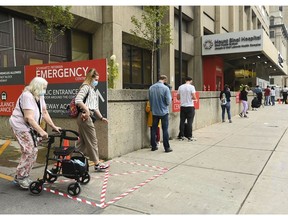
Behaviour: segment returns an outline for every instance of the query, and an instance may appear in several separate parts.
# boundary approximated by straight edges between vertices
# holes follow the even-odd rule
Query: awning
[[[280,75],[287,75],[287,65],[283,62],[283,58],[274,45],[270,39],[262,29],[255,30],[220,34],[206,35],[202,37],[202,55],[218,55],[223,57],[224,61],[232,67],[237,69],[246,68],[255,64],[262,64],[269,76]]]

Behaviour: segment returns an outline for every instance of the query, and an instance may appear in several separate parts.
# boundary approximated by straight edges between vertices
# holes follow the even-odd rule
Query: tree
[[[71,6],[37,6],[35,11],[34,22],[27,21],[27,24],[31,27],[33,31],[39,39],[43,40],[44,43],[47,43],[48,47],[48,61],[50,62],[51,49],[53,45],[57,40],[60,35],[64,35],[64,32],[72,27],[73,22],[74,18],[70,11]]]
[[[166,24],[161,22],[169,10],[169,6],[145,6],[144,11],[141,16],[141,20],[139,20],[134,16],[131,17],[131,21],[134,25],[134,29],[130,30],[137,42],[147,49],[151,51],[151,81],[153,84],[154,66],[154,55],[156,51],[160,49],[164,46],[168,44],[172,44],[172,40],[171,35],[172,30],[170,24]],[[158,22],[162,24],[157,25]],[[156,43],[158,39],[159,43]],[[138,39],[142,38],[145,40]]]

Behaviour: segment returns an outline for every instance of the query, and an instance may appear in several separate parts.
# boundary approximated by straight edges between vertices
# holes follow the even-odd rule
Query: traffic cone
[[[69,140],[65,139],[64,138],[63,145],[63,146],[65,150],[70,146]],[[70,160],[71,159],[70,155],[67,155],[65,159]],[[66,146],[67,148],[65,148]]]
[[[63,141],[63,145],[62,146],[65,151],[70,145],[69,140],[64,139]],[[61,162],[58,162],[54,163],[54,166],[57,167],[61,167]],[[67,160],[70,160],[71,159],[70,155],[68,155],[64,158]],[[64,159],[61,155],[60,158],[60,159]]]

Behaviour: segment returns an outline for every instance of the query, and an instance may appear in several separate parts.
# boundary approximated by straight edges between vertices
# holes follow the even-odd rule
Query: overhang
[[[270,39],[262,29],[254,30],[221,34],[206,35],[202,37],[202,56],[213,55],[218,55],[224,58],[225,63],[236,69],[241,69],[246,68],[255,64],[263,64],[265,71],[269,76],[282,75],[287,75],[287,65],[283,62],[283,58],[274,45]]]

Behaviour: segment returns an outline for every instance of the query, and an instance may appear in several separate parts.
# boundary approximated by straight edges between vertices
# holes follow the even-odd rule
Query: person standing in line
[[[222,114],[222,122],[225,122],[225,110],[227,111],[227,115],[228,117],[229,123],[232,123],[231,117],[230,106],[230,101],[231,95],[230,90],[228,85],[225,85],[223,91],[220,92],[220,96],[219,97],[221,102]]]
[[[287,104],[287,99],[288,89],[286,85],[284,85],[284,87],[282,91],[283,98],[282,105],[283,103]]]
[[[258,84],[254,90],[255,95],[256,94],[259,104],[262,105],[262,101],[263,95],[262,90]]]
[[[180,119],[179,132],[178,139],[180,140],[184,140],[184,128],[185,122],[187,119],[187,133],[188,141],[193,141],[197,140],[192,136],[192,127],[195,114],[194,100],[196,100],[196,91],[194,85],[192,85],[192,78],[190,77],[186,77],[185,82],[185,83],[180,86],[179,86],[177,94],[177,99],[180,100],[181,105],[180,110]]]
[[[146,107],[146,113],[148,113],[147,121],[147,125],[150,129],[150,137],[152,133],[152,126],[153,118],[150,106],[150,102],[148,101],[147,100]],[[161,121],[159,121],[159,122],[156,133],[156,138],[157,146],[159,146],[160,142],[160,129]]]
[[[169,139],[169,134],[168,130],[169,124],[169,106],[172,100],[171,94],[169,88],[163,84],[168,82],[167,81],[167,76],[163,75],[160,75],[158,82],[150,86],[148,95],[151,109],[153,118],[151,137],[151,151],[159,150],[158,149],[156,141],[156,133],[159,122],[161,120],[162,129],[163,137],[163,145],[166,153],[168,153],[174,151],[170,148]]]
[[[15,107],[9,120],[10,124],[18,142],[21,148],[21,157],[18,165],[16,169],[16,173],[14,181],[23,189],[28,189],[30,184],[32,181],[29,177],[30,173],[37,158],[38,151],[37,146],[38,145],[37,134],[44,139],[48,138],[47,132],[40,127],[41,120],[43,119],[51,128],[60,133],[61,128],[56,126],[53,122],[47,110],[46,105],[44,98],[46,91],[48,83],[44,78],[40,77],[34,77],[28,86],[26,86],[24,90],[18,99]]]
[[[275,104],[275,100],[276,92],[274,87],[272,85],[270,95],[272,106],[276,105]]]
[[[270,93],[271,91],[269,85],[267,85],[266,89],[264,91],[265,101],[264,105],[267,106],[271,105],[270,104]]]
[[[243,109],[241,113],[238,114],[240,115],[238,116],[247,118],[249,117],[245,114],[247,114],[248,106],[248,86],[246,85],[244,85],[240,93],[240,100],[242,101]]]
[[[76,149],[88,155],[89,159],[94,162],[94,167],[95,171],[102,171],[108,168],[109,166],[108,164],[100,163],[99,157],[98,146],[98,140],[96,135],[96,131],[94,123],[95,113],[99,117],[101,121],[108,123],[108,119],[104,118],[100,111],[98,106],[97,95],[94,88],[98,85],[99,75],[97,71],[92,68],[88,72],[84,81],[81,86],[79,91],[75,99],[75,103],[81,110],[77,118],[77,122],[79,135],[79,141],[77,142]],[[86,96],[86,102],[83,101]]]

